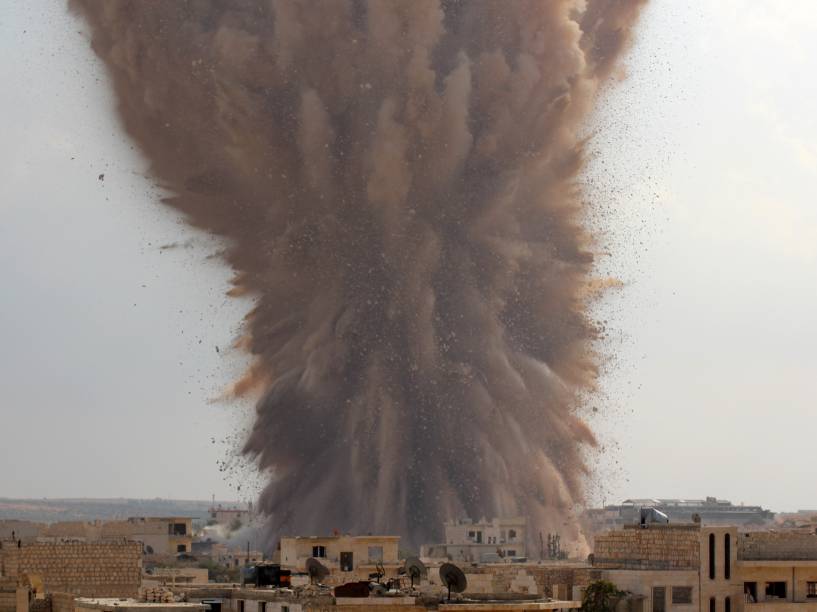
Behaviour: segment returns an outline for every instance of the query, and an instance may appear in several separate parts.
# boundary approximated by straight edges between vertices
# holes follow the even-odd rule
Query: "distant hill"
[[[109,499],[22,499],[0,498],[0,520],[15,519],[43,522],[70,521],[91,521],[99,519],[119,519],[136,516],[177,516],[205,520],[212,501],[208,500],[134,499],[121,498]],[[220,504],[224,507],[235,507],[240,502],[216,500],[216,505]]]

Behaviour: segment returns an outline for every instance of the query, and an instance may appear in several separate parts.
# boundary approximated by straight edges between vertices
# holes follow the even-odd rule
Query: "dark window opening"
[[[514,529],[510,529],[508,532],[508,537],[510,540],[514,540],[516,537],[516,532]]]
[[[730,534],[724,534],[724,576],[725,580],[729,580],[731,577],[731,541]]]
[[[238,612],[244,612],[245,608],[245,601],[243,600],[238,600]]]
[[[712,532],[709,535],[709,579],[714,580],[716,576],[716,572],[715,565],[716,561],[715,542],[715,536]]]
[[[781,582],[767,582],[765,586],[765,591],[766,599],[786,599],[787,595],[786,582],[779,581]]]
[[[325,546],[313,546],[312,551],[312,556],[315,558],[326,558],[326,550]]]
[[[681,604],[692,604],[692,587],[680,586],[673,586],[671,590],[672,605]]]
[[[512,557],[516,556],[516,550],[512,549],[508,549],[506,553],[508,557]]]
[[[731,598],[727,596],[724,600],[724,612],[731,612]]]
[[[170,523],[169,526],[169,531],[170,535],[187,535],[185,523]]]
[[[281,612],[289,612],[289,606],[283,605],[281,607]]]
[[[652,588],[652,612],[666,612],[666,588],[657,586]]]
[[[468,538],[471,539],[475,539],[476,536],[474,531],[468,531]]]
[[[477,531],[476,534],[476,542],[478,543],[482,543],[483,539],[483,534],[481,531]]]
[[[259,601],[258,604],[258,612],[266,612],[267,601]]]
[[[806,596],[809,598],[817,598],[817,582],[813,582],[809,581],[807,584],[807,591]]]
[[[714,597],[711,597],[709,601],[709,612],[716,612],[716,601]]]
[[[748,603],[757,603],[757,582],[744,582],[744,589],[745,601]]]
[[[176,548],[176,551],[179,552],[187,552],[185,544],[178,544]]]
[[[353,571],[353,552],[340,552],[340,570],[346,572]]]

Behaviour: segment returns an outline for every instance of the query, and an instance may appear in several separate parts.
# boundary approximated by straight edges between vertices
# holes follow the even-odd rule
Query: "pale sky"
[[[605,450],[591,461],[600,476],[589,488],[592,501],[609,503],[629,497],[717,497],[783,510],[816,507],[814,421],[817,416],[817,92],[817,5],[808,0],[781,3],[768,0],[654,0],[647,9],[626,67],[627,80],[606,95],[593,124],[595,159],[587,170],[596,187],[588,194],[604,206],[593,225],[603,233],[599,274],[619,277],[625,284],[598,305],[596,314],[613,327],[594,423]],[[250,304],[223,297],[230,271],[209,256],[220,248],[213,239],[191,230],[158,200],[161,194],[144,175],[145,163],[120,131],[104,72],[61,0],[8,3],[0,20],[0,116],[4,117],[0,154],[0,390],[0,497],[234,497],[242,478],[224,478],[217,465],[247,422],[247,407],[214,401],[241,370],[247,358],[228,349]]]

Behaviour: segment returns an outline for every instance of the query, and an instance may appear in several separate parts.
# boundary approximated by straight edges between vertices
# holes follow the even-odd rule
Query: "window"
[[[187,535],[187,531],[185,523],[168,523],[168,535]]]
[[[508,532],[508,539],[511,541],[515,540],[516,536],[517,535],[515,530],[514,529],[510,529]]]
[[[468,538],[472,540],[476,538],[475,533],[474,531],[469,531],[468,534]]]
[[[353,571],[353,552],[340,552],[340,570],[346,572]]]
[[[786,599],[786,582],[767,582],[765,586],[765,591],[766,599]]]
[[[383,546],[368,546],[368,556],[369,562],[383,562]]]
[[[289,612],[289,606],[285,605],[282,605],[281,608],[281,612]]]
[[[724,612],[731,612],[731,598],[727,596],[724,600]]]
[[[807,593],[806,593],[808,598],[817,598],[817,582],[813,582],[809,581],[807,584]]]
[[[671,591],[672,605],[683,604],[692,604],[692,587],[684,586],[672,586]]]
[[[745,601],[748,603],[757,603],[757,582],[744,582],[744,591]]]
[[[716,576],[715,564],[716,560],[715,543],[715,537],[714,533],[710,533],[709,536],[709,579],[714,580]]]
[[[186,545],[184,544],[178,544],[176,548],[176,551],[179,552],[186,552]]]
[[[516,555],[516,550],[514,549],[510,549],[506,550],[506,555],[509,557],[515,557]]]
[[[312,556],[315,558],[326,558],[326,550],[325,546],[312,546]]]
[[[714,597],[711,597],[709,601],[709,612],[716,612],[716,601]]]
[[[476,534],[476,542],[478,543],[482,543],[483,539],[483,534],[481,531],[477,531]]]
[[[266,612],[267,602],[265,601],[259,601],[257,605],[258,605],[258,612]]]
[[[238,612],[245,612],[245,601],[243,600],[238,600]]]
[[[731,577],[731,541],[730,534],[724,534],[724,579],[728,581]]]
[[[666,612],[666,587],[657,586],[652,588],[652,612]]]

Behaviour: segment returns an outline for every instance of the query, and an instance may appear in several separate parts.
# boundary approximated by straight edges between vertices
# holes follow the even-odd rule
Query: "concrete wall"
[[[699,588],[699,578],[697,570],[644,570],[640,571],[624,570],[604,570],[603,579],[608,580],[617,585],[619,589],[644,597],[644,610],[648,612],[653,610],[654,587],[665,587],[664,605],[667,612],[696,612],[699,608],[700,595]],[[691,599],[689,604],[673,603],[672,587],[691,588]]]
[[[720,527],[708,526],[701,529],[700,538],[700,560],[701,594],[700,608],[702,612],[710,612],[710,602],[713,598],[715,602],[715,612],[726,612],[726,601],[728,597],[731,612],[737,612],[743,604],[743,584],[737,564],[738,537],[736,527]],[[710,538],[714,544],[714,578],[710,578],[709,565],[710,561],[709,556]],[[729,578],[727,578],[726,541],[728,536],[729,544]]]
[[[817,560],[817,534],[800,531],[772,532],[753,532],[740,534],[739,543],[739,557],[744,560]]]

